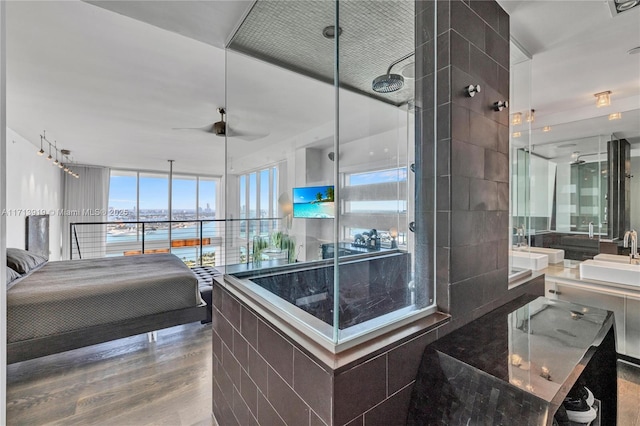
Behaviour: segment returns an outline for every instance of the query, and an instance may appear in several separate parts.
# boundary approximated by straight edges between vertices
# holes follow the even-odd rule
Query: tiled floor
[[[640,426],[640,366],[627,363],[623,361],[618,361],[618,426]]]

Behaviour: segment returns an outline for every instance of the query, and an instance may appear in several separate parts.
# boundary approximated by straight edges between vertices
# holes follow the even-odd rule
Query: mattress
[[[7,292],[7,334],[9,343],[43,337],[122,320],[130,320],[138,317],[198,306],[203,303],[200,296],[197,278],[181,260],[170,254],[153,254],[147,255],[50,262],[17,281]]]

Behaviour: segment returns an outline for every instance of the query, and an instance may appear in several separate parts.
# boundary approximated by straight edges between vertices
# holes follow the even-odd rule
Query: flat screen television
[[[293,188],[293,218],[314,218],[323,219],[335,217],[334,196],[334,185],[326,185],[324,186],[318,186]]]

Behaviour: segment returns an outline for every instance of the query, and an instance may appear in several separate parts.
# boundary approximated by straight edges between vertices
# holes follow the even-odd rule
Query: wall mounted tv
[[[293,188],[293,218],[316,218],[323,219],[335,217],[334,196],[334,185],[327,185],[325,186],[318,186]]]

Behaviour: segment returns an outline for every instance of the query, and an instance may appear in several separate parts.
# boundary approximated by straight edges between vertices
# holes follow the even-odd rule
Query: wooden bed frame
[[[203,305],[176,310],[98,325],[39,338],[10,343],[7,343],[7,364],[14,363],[109,341],[175,326],[203,320],[207,318],[207,306]],[[26,219],[31,232],[27,232],[26,246],[32,251],[38,251],[43,252],[44,247],[35,248],[44,241],[30,240],[29,235],[43,236],[43,232],[33,230],[35,226],[48,226],[48,215],[44,221],[42,216],[31,216]],[[48,254],[48,237],[46,243],[46,250]]]

